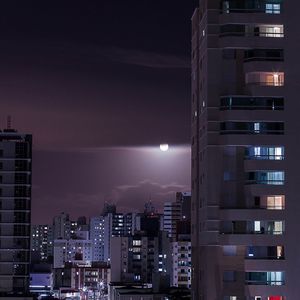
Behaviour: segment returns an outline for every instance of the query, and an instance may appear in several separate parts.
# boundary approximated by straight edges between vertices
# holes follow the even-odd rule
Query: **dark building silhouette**
[[[12,293],[26,294],[29,290],[30,243],[31,223],[30,215],[31,213],[31,182],[32,136],[28,134],[21,134],[16,131],[11,129],[0,131],[0,295],[4,295]]]

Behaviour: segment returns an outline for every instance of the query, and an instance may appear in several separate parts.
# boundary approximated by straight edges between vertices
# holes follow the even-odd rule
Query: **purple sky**
[[[13,126],[21,131],[32,133],[34,137],[33,178],[33,223],[50,222],[53,215],[63,211],[69,212],[74,218],[80,215],[95,215],[101,212],[104,200],[116,203],[120,210],[139,210],[150,197],[159,208],[165,200],[173,200],[175,191],[190,189],[190,154],[188,145],[190,138],[190,61],[190,18],[197,1],[145,0],[45,1],[11,1],[0,2],[0,91],[3,128],[7,114],[13,115]],[[158,145],[163,142],[171,143],[171,151],[163,153],[158,150]]]

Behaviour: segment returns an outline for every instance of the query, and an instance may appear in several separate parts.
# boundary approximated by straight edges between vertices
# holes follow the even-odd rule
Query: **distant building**
[[[0,228],[1,233],[0,240],[0,292],[1,296],[13,293],[24,295],[29,292],[29,280],[30,246],[31,224],[30,216],[31,214],[31,193],[32,149],[32,136],[28,134],[21,134],[11,129],[7,129],[0,132],[0,186],[1,208],[0,217],[1,221]]]
[[[187,220],[191,220],[191,192],[177,192],[176,195],[176,201],[177,203],[181,203],[181,218]]]
[[[92,245],[91,240],[72,239],[68,240],[59,239],[54,241],[54,255],[53,260],[54,258],[53,267],[56,268],[63,268],[66,263],[83,263],[83,264],[92,262]]]
[[[176,195],[176,201],[174,202],[167,202],[164,204],[163,221],[163,230],[168,232],[170,238],[175,238],[176,234],[177,222],[181,221],[182,220],[190,220],[191,218],[191,193],[189,192],[177,192]]]
[[[101,263],[84,264],[72,263],[67,263],[64,268],[58,268],[54,269],[54,281],[53,285],[54,290],[63,290],[68,289],[80,291],[85,291],[89,297],[89,299],[99,299],[103,294],[107,293],[107,286],[110,282],[110,268],[107,264]]]
[[[166,274],[170,273],[169,265],[168,263],[171,255],[170,252],[170,245],[166,233],[162,232],[158,233],[157,236],[148,236],[141,232],[132,236],[124,237],[113,237],[111,241],[111,261],[112,281],[152,283],[152,276],[153,272],[161,272]]]
[[[104,259],[105,263],[110,261],[111,251],[111,238],[113,237],[128,236],[133,234],[136,226],[135,224],[136,220],[136,215],[133,213],[129,213],[125,214],[121,213],[108,213],[104,218]]]
[[[175,238],[176,234],[176,230],[177,222],[181,220],[182,216],[182,206],[180,202],[166,202],[165,204],[164,202],[163,222],[163,227],[164,231],[168,232],[168,236],[171,238]]]
[[[100,216],[98,217],[92,217],[90,220],[90,238],[92,245],[92,261],[96,262],[99,261],[104,261],[104,232],[105,234],[104,225],[105,216]]]
[[[53,220],[53,239],[65,239],[67,240],[74,237],[75,236],[75,232],[77,229],[77,222],[75,221],[71,221],[69,215],[69,214],[63,212],[59,215],[54,217]]]
[[[34,253],[32,254],[37,260],[44,261],[45,261],[49,259],[53,256],[53,229],[52,225],[32,225],[31,228],[31,251]]]
[[[41,295],[51,295],[53,288],[53,276],[52,272],[46,273],[41,273],[31,272],[30,275],[30,291],[32,294]]]
[[[190,221],[181,221],[177,223],[176,238],[171,242],[172,248],[172,269],[171,286],[190,289],[192,281],[191,268],[191,259],[192,261],[191,255],[192,251],[191,246],[191,226]]]

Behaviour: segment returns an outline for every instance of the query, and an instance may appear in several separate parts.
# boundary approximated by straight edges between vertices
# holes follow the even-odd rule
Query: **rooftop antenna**
[[[8,115],[7,118],[7,129],[10,130],[12,129],[12,119],[11,115]]]

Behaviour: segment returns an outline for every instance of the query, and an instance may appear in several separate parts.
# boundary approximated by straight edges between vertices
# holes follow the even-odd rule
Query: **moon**
[[[169,149],[169,145],[167,144],[160,144],[160,150],[164,152],[168,151]]]

